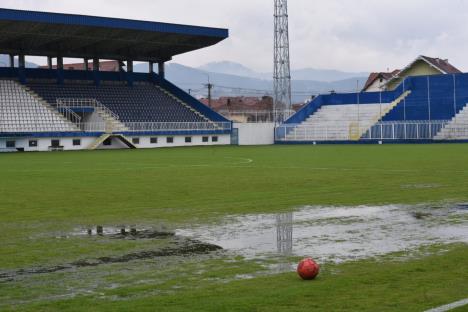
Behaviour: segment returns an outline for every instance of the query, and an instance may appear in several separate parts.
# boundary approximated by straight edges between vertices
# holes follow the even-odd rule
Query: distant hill
[[[363,72],[346,72],[334,70],[326,70],[320,69],[307,68],[303,69],[292,70],[291,75],[293,80],[310,80],[324,82],[331,82],[355,78],[356,77],[368,77],[369,73]],[[227,61],[222,61],[220,62],[214,62],[206,64],[197,68],[198,69],[209,72],[226,74],[240,76],[271,80],[274,74],[270,73],[259,73],[248,68],[241,64]]]
[[[4,66],[9,66],[9,56],[7,55],[0,55],[0,66],[6,67]],[[25,62],[27,63],[25,64],[27,68],[37,68],[38,66],[37,64],[29,62]],[[19,59],[15,58],[15,66],[18,66],[18,60]]]
[[[323,70],[317,69],[307,68],[305,69],[293,70],[291,74],[293,80],[310,80],[326,82],[333,82],[354,79],[354,81],[356,77],[368,77],[369,73],[364,72],[352,73],[333,70]]]
[[[190,92],[197,97],[207,97],[207,90],[205,86],[209,80],[214,86],[213,93],[213,97],[228,96],[255,96],[272,95],[273,86],[272,79],[272,74],[266,73],[258,73],[240,64],[231,62],[218,62],[207,64],[198,68],[194,68],[175,63],[171,63],[167,64],[166,71],[167,79],[171,81],[183,89]],[[321,93],[327,93],[333,90],[337,92],[354,92],[356,89],[356,81],[362,88],[367,78],[367,73],[348,73],[331,70],[301,69],[292,72],[292,81],[293,103],[303,102],[312,96]],[[148,67],[145,62],[134,66],[136,72],[148,72]],[[9,62],[8,56],[4,55],[0,55],[0,66],[8,66]],[[35,68],[39,65],[29,62],[25,65],[29,68]],[[15,62],[16,66],[18,62],[16,58]]]
[[[273,83],[269,74],[256,73],[246,67],[239,64],[227,62],[222,62],[218,63],[212,63],[198,68],[194,68],[174,63],[169,63],[166,68],[166,78],[185,90],[191,92],[194,96],[201,97],[207,97],[207,90],[205,86],[208,82],[208,78],[214,86],[213,97],[228,96],[255,96],[272,95]],[[331,79],[333,72],[339,77],[348,77],[334,81],[323,81],[310,79],[306,79],[308,71],[312,74],[313,70],[305,69],[298,72],[297,76],[303,79],[292,79],[293,102],[298,103],[307,100],[311,95],[315,95],[321,93],[327,93],[333,90],[337,92],[352,92],[356,91],[356,81],[361,88],[367,79],[367,75],[363,73],[361,76],[354,77],[350,74],[333,71],[323,71],[325,76],[324,80]],[[135,71],[147,72],[147,64],[139,64],[135,66]],[[238,75],[208,71],[201,68],[227,72],[238,73]],[[243,73],[248,76],[242,76]]]
[[[212,62],[199,67],[197,69],[208,72],[225,74],[239,76],[255,78],[260,79],[271,79],[272,75],[268,73],[259,73],[252,70],[248,68],[241,64],[233,62],[225,61],[219,62]]]

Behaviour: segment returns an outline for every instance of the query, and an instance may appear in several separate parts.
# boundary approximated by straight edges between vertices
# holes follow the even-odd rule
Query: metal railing
[[[450,121],[446,120],[437,120],[435,121],[412,121],[380,122],[372,126],[361,138],[363,140],[429,140],[433,139],[447,126]]]
[[[126,128],[123,130],[116,130],[113,125],[106,121],[100,122],[81,122],[77,130],[63,125],[55,125],[52,123],[48,126],[43,123],[32,122],[26,122],[6,124],[0,124],[0,132],[52,132],[56,131],[65,132],[73,131],[92,132],[105,132],[109,133],[116,132],[157,132],[180,131],[230,131],[232,128],[232,122],[135,122],[125,123]]]
[[[284,124],[275,128],[275,139],[278,141],[350,141],[353,137],[354,129],[346,125],[339,125],[339,124],[323,126],[324,125]],[[361,129],[358,131],[366,131]]]
[[[128,122],[124,125],[131,131],[162,131],[160,130],[169,131],[193,131],[197,130],[201,131],[206,130],[231,130],[232,125],[231,122]]]
[[[71,109],[84,109],[91,108],[96,110],[100,110],[102,114],[103,113],[108,115],[112,118],[116,120],[120,120],[119,116],[96,99],[92,98],[57,98],[56,103],[56,107],[65,107]]]
[[[234,111],[226,110],[219,110],[218,113],[231,120],[235,122],[242,123],[270,123],[275,122],[275,120],[278,115],[275,111],[269,110],[238,110]],[[285,112],[282,112],[284,119],[286,119],[293,115],[296,111],[289,111]]]
[[[125,132],[147,132],[170,131],[222,131],[231,130],[232,124],[229,122],[128,122],[123,124],[126,126]],[[81,129],[86,132],[109,132],[109,124],[105,122],[89,122],[81,124]]]
[[[339,125],[319,126],[299,124],[283,124],[275,129],[275,139],[279,141],[339,141],[394,140],[468,140],[468,122],[462,122],[443,120],[435,120],[433,121],[390,121],[380,122],[366,128],[362,127],[355,129],[356,125],[352,124],[350,126],[344,125]]]
[[[119,116],[95,99],[89,98],[58,98],[56,106],[58,110],[65,112],[70,115],[74,114],[79,117],[73,110],[92,108],[110,116],[113,119],[123,124],[126,132],[179,131],[193,131],[226,130],[230,130],[232,126],[230,122],[124,122],[120,121]],[[89,122],[83,123],[80,119],[78,123],[74,122],[81,130],[91,132],[98,132],[100,131],[111,132],[115,131],[113,123],[108,121],[100,122]]]
[[[72,108],[68,106],[63,103],[64,102],[57,101],[56,106],[55,104],[55,109],[67,119],[77,126],[77,127],[81,129],[81,125],[82,117],[80,116],[71,109]]]

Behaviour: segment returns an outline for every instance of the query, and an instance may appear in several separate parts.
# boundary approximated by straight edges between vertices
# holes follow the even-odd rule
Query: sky
[[[462,71],[468,71],[468,0],[289,0],[289,23],[291,66],[295,69],[307,68],[332,69],[351,72],[383,71],[404,67],[419,55],[425,55],[447,59]],[[259,72],[272,72],[273,54],[273,0],[69,0],[0,0],[0,7],[8,8],[105,16],[226,28],[230,29],[230,38],[212,47],[174,57],[173,61],[181,64],[197,67],[210,62],[227,61],[237,62]]]

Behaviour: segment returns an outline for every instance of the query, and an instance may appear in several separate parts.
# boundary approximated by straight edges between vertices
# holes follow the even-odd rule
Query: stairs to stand
[[[168,91],[161,87],[156,85],[157,88],[168,96],[175,100],[177,102],[191,111],[196,115],[202,118],[204,121],[213,125],[214,129],[221,130],[223,130],[223,128],[216,123],[211,120],[198,111],[193,108],[185,103]]]
[[[36,94],[32,92],[25,86],[13,80],[0,80],[0,130],[7,132],[60,132],[79,131],[78,127],[63,116]]]
[[[358,140],[364,132],[380,119],[381,113],[388,111],[390,107],[390,103],[376,103],[372,104],[358,104],[328,105],[322,106],[318,111],[297,127],[290,133],[286,137],[287,140],[320,141],[341,141]]]
[[[55,109],[60,113],[64,114],[69,119],[74,120],[78,119],[77,123],[83,126],[84,130],[90,130],[87,128],[90,123],[92,128],[94,124],[102,123],[105,127],[100,130],[105,130],[107,133],[128,131],[127,125],[120,121],[120,117],[96,99],[94,98],[57,98]],[[97,114],[99,120],[81,124],[82,117],[77,115],[74,110],[85,108],[93,108],[93,113]],[[101,126],[97,128],[103,128]]]
[[[28,93],[45,107],[59,118],[64,121],[70,122],[64,115],[57,111],[57,110],[44,100],[35,92],[28,87],[23,85],[20,86],[24,89],[24,91]],[[81,130],[78,128],[76,128],[76,130]]]
[[[156,85],[157,88],[168,96],[175,100],[176,101],[183,106],[187,108],[197,115],[204,119],[207,122],[211,122],[211,120],[210,120],[202,114],[185,103],[168,91],[161,87]]]
[[[137,146],[132,143],[128,138],[121,134],[118,134],[106,133],[97,138],[88,148],[88,150],[95,150],[108,139],[116,138],[118,139],[128,147],[131,149],[137,149]]]
[[[117,131],[115,132],[122,131],[128,131],[128,129],[123,122],[122,123],[119,119],[115,118],[104,110],[99,108],[95,108],[95,112],[103,119],[106,125],[106,132],[110,132]]]
[[[351,140],[358,141],[367,131],[407,97],[412,92],[408,90],[402,94],[391,103],[350,104],[336,105],[324,105],[314,114],[310,116],[302,123],[289,131],[285,138],[287,141],[347,141]]]
[[[33,97],[35,98],[44,106],[50,111],[60,118],[61,119],[68,122],[69,123],[74,125],[76,131],[80,131],[80,128],[74,123],[70,120],[68,119],[61,113],[47,102],[43,99],[36,93],[28,87],[26,86],[22,86],[25,90],[27,92]]]
[[[117,134],[112,136],[121,140],[121,141],[131,149],[137,149],[137,146],[132,143],[128,138],[121,134]]]
[[[102,135],[88,147],[88,150],[94,150],[98,148],[104,141],[111,137],[111,136],[112,135],[107,133]]]
[[[445,127],[441,129],[441,131],[433,138],[436,140],[468,140],[468,103]]]
[[[411,90],[407,90],[399,96],[399,97],[389,104],[382,107],[382,111],[369,122],[363,125],[353,125],[356,127],[353,129],[350,127],[350,136],[351,140],[357,141],[361,139],[372,127],[374,125],[380,121],[384,117],[407,97],[411,94]]]

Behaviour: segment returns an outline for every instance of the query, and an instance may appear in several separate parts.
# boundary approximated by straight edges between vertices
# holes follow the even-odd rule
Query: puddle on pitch
[[[114,239],[128,239],[133,240],[142,239],[146,239],[167,238],[175,236],[175,233],[163,225],[155,227],[127,226],[123,225],[119,226],[106,226],[99,225],[95,226],[91,226],[79,228],[67,235],[63,236],[59,236],[58,238],[73,236],[86,236],[91,237],[93,236],[106,237]]]
[[[404,251],[409,252],[421,246],[440,243],[468,242],[468,204],[456,205],[419,205],[413,206],[401,205],[343,207],[329,207],[313,206],[305,207],[293,213],[252,215],[227,218],[219,225],[194,227],[190,229],[178,229],[176,235],[185,236],[218,245],[227,250],[233,251],[249,259],[282,255],[289,256],[311,256],[322,262],[333,262],[338,263],[350,260],[366,258]]]

